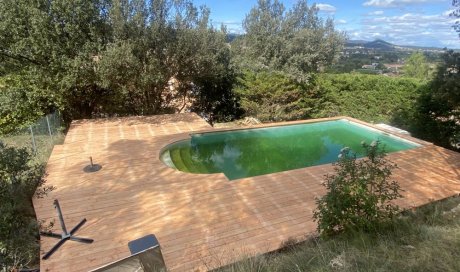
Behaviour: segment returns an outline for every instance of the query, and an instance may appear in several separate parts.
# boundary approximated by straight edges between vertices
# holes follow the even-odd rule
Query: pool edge
[[[286,121],[266,123],[250,126],[245,126],[233,128],[215,128],[211,129],[199,130],[188,133],[190,137],[196,134],[203,134],[221,132],[236,131],[249,129],[266,128],[274,127],[279,126],[286,126],[300,124],[316,123],[321,122],[342,120],[344,119],[362,125],[369,127],[378,131],[386,133],[408,141],[413,142],[422,146],[428,146],[433,145],[433,143],[422,140],[409,135],[402,134],[379,127],[372,123],[369,123],[352,117],[346,116],[338,116],[334,117],[320,118],[313,119],[290,121]]]
[[[401,141],[408,142],[416,146],[410,149],[415,149],[433,145],[432,143],[421,140],[412,136],[399,133],[382,128],[370,123],[347,116],[337,116],[333,117],[312,119],[292,121],[265,123],[252,126],[246,126],[234,128],[226,128],[214,129],[216,128],[193,131],[174,135],[166,145],[161,148],[158,154],[157,159],[162,162],[165,166],[169,167],[161,158],[162,154],[166,151],[168,147],[179,142],[191,140],[192,136],[198,134],[203,134],[238,131],[252,129],[257,129],[288,126],[295,125],[308,124],[333,121],[345,120],[358,126],[364,126],[371,130],[376,130],[377,132],[384,133]],[[245,180],[260,176],[276,174],[277,173],[271,173],[249,177],[245,177],[236,179],[230,179],[223,173],[191,173],[185,172],[174,167],[170,169],[186,174],[193,175],[223,175],[229,181]],[[334,163],[329,163],[325,164],[317,165],[297,169],[304,169],[311,167],[315,167],[328,165],[332,165]],[[291,170],[280,171],[279,173],[296,170],[296,169],[289,169]],[[396,153],[407,151],[405,150],[391,152]]]

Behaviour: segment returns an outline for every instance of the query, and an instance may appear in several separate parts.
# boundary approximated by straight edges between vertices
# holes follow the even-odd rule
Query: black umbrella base
[[[93,242],[93,239],[83,238],[75,236],[74,235],[78,230],[86,222],[85,218],[78,223],[69,233],[67,231],[58,200],[54,200],[54,205],[58,213],[60,223],[63,233],[59,234],[51,232],[40,232],[41,236],[56,238],[60,240],[41,258],[44,260],[48,259],[51,255],[57,251],[65,242],[69,240],[77,242],[85,243],[89,244]]]

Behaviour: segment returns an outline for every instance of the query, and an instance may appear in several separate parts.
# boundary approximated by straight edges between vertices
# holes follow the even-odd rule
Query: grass
[[[438,202],[429,204],[412,211],[406,211],[390,225],[384,226],[375,233],[354,232],[341,234],[329,239],[313,238],[301,243],[286,242],[287,246],[277,252],[246,259],[215,271],[223,272],[258,271],[256,272],[281,271],[297,272],[306,271],[446,271],[460,271],[460,197],[454,197]]]
[[[52,137],[47,134],[45,135],[35,135],[35,142],[37,151],[34,157],[34,162],[41,164],[46,164],[54,146],[55,145],[63,143],[65,135],[60,132],[53,135]],[[26,148],[30,149],[32,154],[33,147],[32,139],[29,133],[25,132],[20,134],[12,135],[0,135],[0,140],[4,143],[9,146],[13,146],[22,148]]]
[[[35,229],[36,218],[31,199],[22,194],[16,197],[16,204],[19,203],[20,208],[15,208],[5,209],[7,212],[5,220],[0,220],[2,223],[12,221],[7,218],[13,215],[17,218],[24,218],[24,222],[30,222],[30,225],[21,228],[27,230],[23,237],[15,237],[19,244],[15,244],[14,249],[18,252],[23,252],[22,258],[26,258],[23,263],[27,263],[28,268],[39,268],[39,259],[38,229]],[[63,144],[64,134],[58,130],[54,130],[54,134],[51,136],[48,134],[36,134],[34,137],[37,151],[34,155],[30,162],[33,164],[46,165],[55,144]],[[0,135],[0,140],[8,146],[12,146],[20,148],[28,148],[33,155],[33,147],[31,135],[27,130],[23,130],[12,135]],[[9,267],[12,263],[3,264],[0,260],[0,271],[6,271],[7,267],[2,270],[3,266]],[[29,232],[36,232],[38,237],[31,236]],[[14,228],[13,224],[6,226],[0,226],[6,228]],[[0,250],[4,250],[3,249],[2,241],[0,241]],[[44,229],[51,225],[45,225]],[[23,183],[22,187],[28,186]],[[22,248],[18,248],[22,244]],[[11,252],[6,253],[11,254]]]

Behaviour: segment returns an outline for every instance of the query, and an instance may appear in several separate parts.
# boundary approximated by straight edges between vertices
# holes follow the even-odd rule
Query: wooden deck
[[[60,232],[57,216],[52,204],[54,199],[59,199],[68,229],[85,217],[88,221],[78,232],[79,236],[93,238],[95,242],[89,245],[69,241],[47,260],[41,262],[41,271],[87,271],[130,255],[127,245],[129,241],[154,233],[159,239],[167,267],[171,271],[201,271],[227,264],[243,256],[275,250],[290,237],[299,238],[315,231],[316,226],[312,219],[312,212],[315,207],[314,198],[325,193],[321,185],[324,175],[332,171],[331,164],[230,181],[222,174],[188,174],[168,168],[159,159],[159,151],[169,143],[189,137],[189,132],[213,129],[195,114],[177,114],[149,117],[85,120],[73,122],[63,145],[55,147],[47,165],[48,185],[56,186],[56,190],[43,199],[34,199],[34,206],[39,220],[56,220],[55,230]],[[399,204],[406,208],[421,205],[460,193],[460,154],[422,142],[422,147],[390,154],[389,158],[400,165],[394,176],[405,190]],[[101,171],[88,174],[82,170],[89,162],[89,156],[104,167]],[[50,249],[57,240],[41,237],[42,254]]]

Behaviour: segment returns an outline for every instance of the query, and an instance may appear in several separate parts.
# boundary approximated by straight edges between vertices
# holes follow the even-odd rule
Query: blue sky
[[[316,3],[320,9],[321,16],[334,18],[337,28],[346,32],[350,39],[373,40],[379,38],[400,45],[409,45],[432,46],[454,48],[460,48],[460,40],[458,35],[451,27],[455,20],[448,15],[452,9],[451,0],[323,0],[309,1],[309,4]],[[256,5],[257,0],[194,0],[196,5],[207,5],[211,10],[211,18],[215,27],[224,22],[230,32],[242,33],[241,22],[252,7]],[[297,0],[280,0],[289,9]]]

